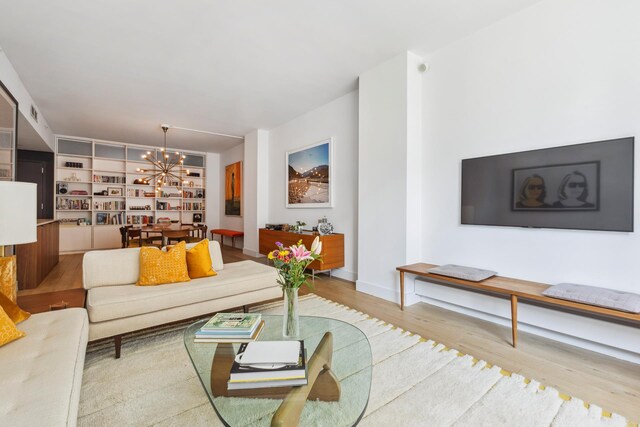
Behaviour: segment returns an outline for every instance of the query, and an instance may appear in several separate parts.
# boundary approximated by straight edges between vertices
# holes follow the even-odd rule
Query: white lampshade
[[[37,185],[33,183],[28,183],[8,181],[0,181],[0,246],[29,243],[37,241]]]

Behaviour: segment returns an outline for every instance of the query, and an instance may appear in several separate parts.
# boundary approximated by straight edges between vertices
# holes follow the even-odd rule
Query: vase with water
[[[284,302],[283,325],[283,338],[294,338],[298,337],[299,333],[298,297],[299,288],[284,287]]]

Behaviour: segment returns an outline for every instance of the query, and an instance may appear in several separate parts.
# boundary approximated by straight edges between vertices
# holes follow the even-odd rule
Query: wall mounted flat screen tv
[[[625,138],[500,155],[462,160],[461,223],[466,224],[523,227],[595,230],[633,232],[634,182],[634,137]]]

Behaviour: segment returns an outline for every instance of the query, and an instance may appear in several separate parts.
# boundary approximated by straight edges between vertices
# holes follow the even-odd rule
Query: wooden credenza
[[[35,243],[16,245],[17,264],[18,286],[19,290],[36,288],[59,262],[59,222],[56,220],[38,220],[37,235],[37,240]]]
[[[259,230],[259,253],[265,255],[277,248],[275,242],[280,242],[285,246],[295,245],[300,239],[306,247],[310,248],[315,237],[319,236],[322,244],[321,260],[317,260],[309,265],[309,269],[321,271],[344,267],[344,235],[339,233],[327,235],[320,235],[316,233],[297,233],[273,230],[268,230],[263,228]]]

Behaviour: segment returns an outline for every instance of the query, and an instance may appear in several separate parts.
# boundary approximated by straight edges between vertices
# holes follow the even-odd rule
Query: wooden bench
[[[546,284],[499,276],[489,278],[480,282],[476,282],[429,273],[427,270],[438,265],[422,263],[418,263],[395,268],[400,274],[400,306],[404,311],[404,274],[408,273],[427,278],[438,284],[450,285],[461,288],[467,288],[509,296],[511,301],[512,341],[513,347],[517,347],[517,304],[519,298],[541,302],[553,306],[593,313],[604,316],[629,321],[640,322],[640,315],[586,304],[549,297],[542,294],[550,285]]]
[[[214,240],[214,235],[220,235],[220,240],[221,246],[224,245],[224,236],[231,237],[232,241],[232,247],[235,247],[235,237],[244,237],[244,232],[240,231],[225,229],[214,229],[210,231],[211,235],[211,239]]]

